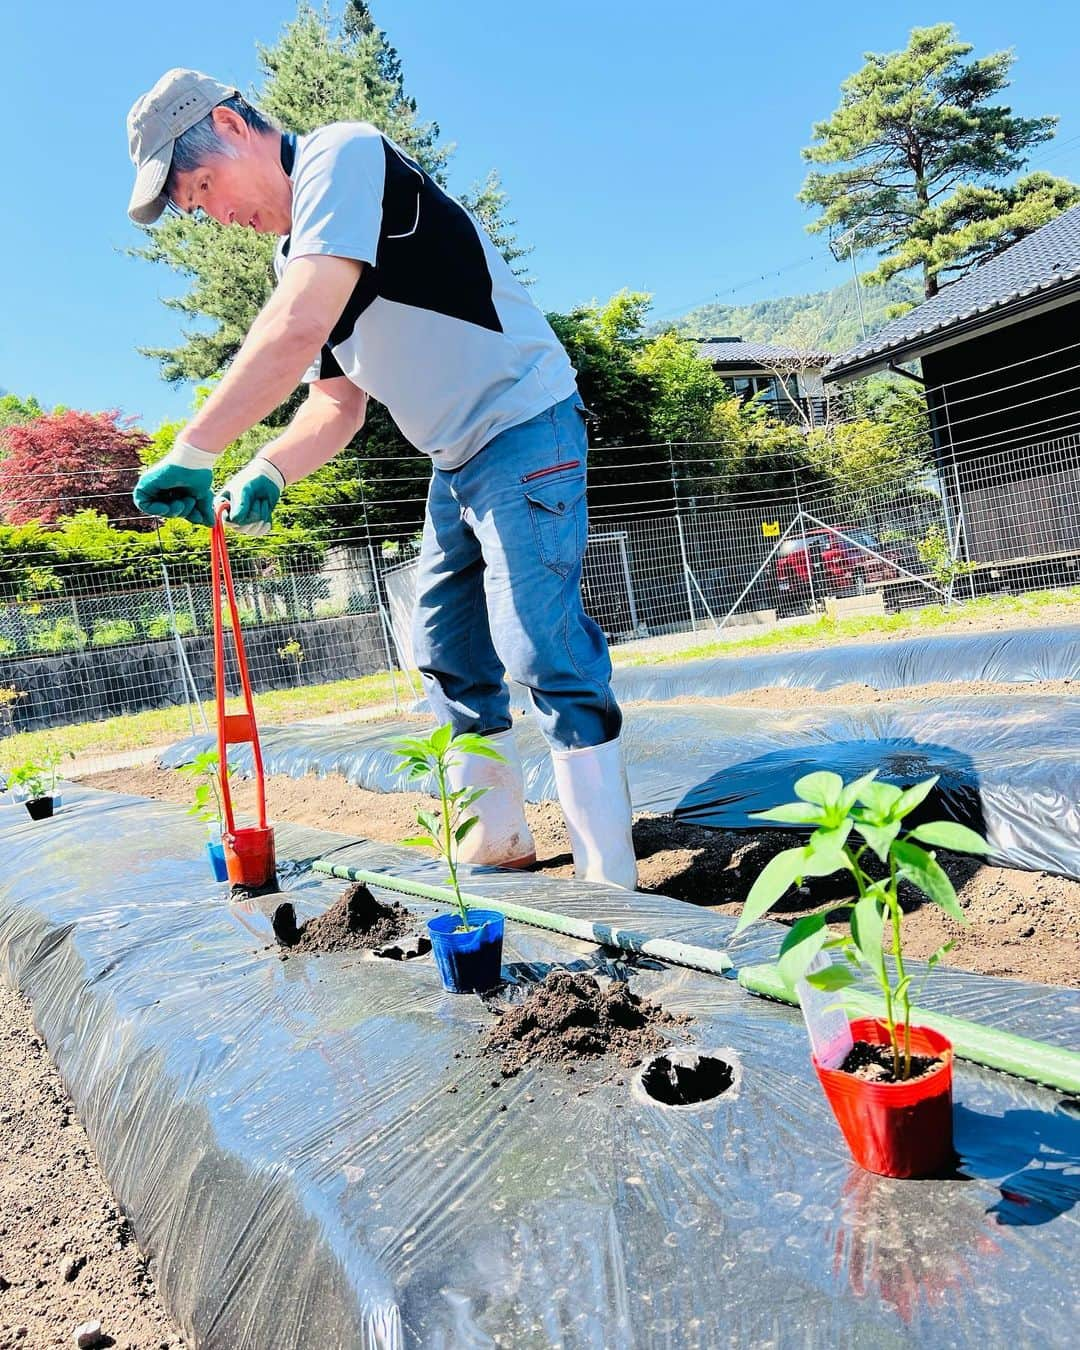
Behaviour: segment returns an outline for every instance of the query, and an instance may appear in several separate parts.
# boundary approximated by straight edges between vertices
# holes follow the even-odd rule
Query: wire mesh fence
[[[1054,427],[1055,434],[1025,440],[1013,431],[1003,444],[967,444],[958,432],[944,453],[912,462],[903,476],[871,470],[846,476],[813,470],[784,450],[732,468],[726,443],[602,447],[589,471],[590,534],[582,578],[583,603],[614,645],[688,632],[718,633],[781,623],[826,611],[886,612],[930,603],[960,603],[987,593],[1069,588],[1080,583],[1080,427]],[[213,693],[211,594],[208,567],[197,557],[177,562],[162,552],[153,577],[118,582],[115,566],[36,567],[0,579],[0,734],[186,706],[193,728]],[[418,457],[415,496],[395,498],[391,524],[339,525],[332,506],[317,544],[245,556],[236,581],[249,662],[256,691],[302,689],[383,674],[393,698],[409,698],[414,689],[397,674],[411,666],[410,624],[427,465]],[[371,519],[391,521],[381,513],[377,487],[369,500]]]

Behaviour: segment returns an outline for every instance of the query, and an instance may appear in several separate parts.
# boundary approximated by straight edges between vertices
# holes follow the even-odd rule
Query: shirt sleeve
[[[293,198],[288,260],[303,256],[326,255],[346,258],[375,265],[381,228],[385,162],[382,138],[375,128],[359,123],[338,123],[318,130],[305,138],[293,178]]]
[[[322,347],[319,355],[302,377],[303,383],[312,383],[316,381],[340,377],[344,374],[328,343]]]

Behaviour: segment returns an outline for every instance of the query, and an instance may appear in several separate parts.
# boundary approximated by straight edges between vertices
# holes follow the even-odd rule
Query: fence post
[[[792,473],[798,519],[802,541],[804,556],[806,564],[812,611],[816,613],[817,609],[817,603],[813,577],[813,566],[803,521],[803,514],[798,483],[797,470],[793,468]]]
[[[189,694],[193,695],[205,731],[209,730],[207,719],[198,693],[179,631],[166,564],[162,551],[159,555],[167,607],[169,612],[174,640],[177,651],[190,728],[194,736],[195,726]],[[191,596],[191,587],[186,582],[187,588],[190,604]],[[192,613],[194,619],[194,608],[192,604]]]
[[[681,517],[678,483],[674,464],[672,444],[669,439],[667,443],[671,479],[675,504],[675,516],[687,603],[692,630],[696,631],[696,617],[690,580],[690,572]]]

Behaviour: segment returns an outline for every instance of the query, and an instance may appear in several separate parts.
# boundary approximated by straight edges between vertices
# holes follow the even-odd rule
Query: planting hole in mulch
[[[912,1082],[926,1077],[942,1064],[940,1058],[922,1055],[913,1055],[911,1059],[911,1074],[905,1079],[897,1079],[894,1073],[892,1049],[889,1045],[879,1045],[858,1041],[853,1046],[840,1066],[840,1070],[865,1081],[879,1083]]]
[[[639,1076],[640,1087],[646,1099],[671,1107],[695,1106],[712,1100],[729,1090],[737,1080],[733,1063],[714,1054],[672,1051],[657,1055],[644,1066]]]
[[[337,901],[324,913],[306,922],[296,931],[294,941],[287,943],[292,951],[313,954],[327,954],[361,949],[379,952],[382,948],[396,948],[399,959],[421,954],[422,943],[410,937],[417,925],[417,919],[398,902],[387,905],[379,902],[365,884],[357,883],[348,887]],[[380,954],[391,955],[390,950]]]
[[[539,1062],[573,1068],[576,1061],[609,1055],[628,1068],[669,1044],[660,1028],[684,1024],[688,1019],[668,1013],[658,1005],[633,994],[625,983],[614,979],[603,987],[593,976],[555,968],[520,1003],[501,1008],[498,1021],[483,1034],[482,1051],[500,1056],[503,1077],[513,1076],[530,1063]]]

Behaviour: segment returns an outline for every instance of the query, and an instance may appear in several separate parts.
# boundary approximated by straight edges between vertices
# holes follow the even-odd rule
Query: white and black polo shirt
[[[274,265],[279,281],[290,259],[317,254],[346,257],[366,264],[359,281],[318,360],[305,377],[307,381],[344,375],[386,406],[406,438],[444,470],[460,467],[501,431],[520,424],[574,393],[576,374],[554,332],[477,222],[394,143],[367,123],[335,123],[283,144],[283,161],[293,183],[291,233],[279,243]]]

